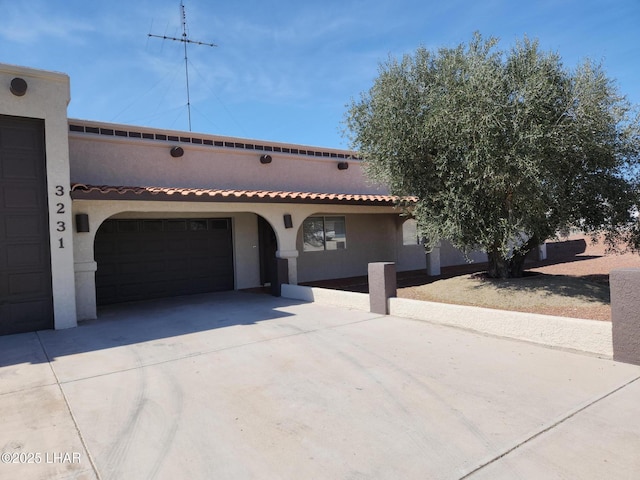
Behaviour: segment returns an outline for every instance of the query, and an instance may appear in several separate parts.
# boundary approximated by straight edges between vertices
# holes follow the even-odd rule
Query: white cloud
[[[10,41],[25,44],[34,44],[48,41],[52,38],[76,41],[81,41],[81,34],[94,31],[94,27],[87,21],[78,17],[70,17],[67,9],[60,13],[51,8],[51,4],[46,2],[13,2],[5,1],[1,6],[3,13],[2,20],[0,20],[0,36]]]

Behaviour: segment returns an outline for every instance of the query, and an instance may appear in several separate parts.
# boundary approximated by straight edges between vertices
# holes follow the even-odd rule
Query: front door
[[[276,235],[269,222],[259,215],[258,217],[259,250],[260,264],[260,281],[262,285],[275,284],[276,280],[276,263],[277,241]]]

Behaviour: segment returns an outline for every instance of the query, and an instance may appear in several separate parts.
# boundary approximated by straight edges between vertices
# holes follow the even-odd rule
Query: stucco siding
[[[298,263],[298,282],[305,282],[337,278],[366,275],[368,263],[385,261],[396,262],[396,240],[397,232],[396,215],[380,215],[346,215],[346,248],[341,250],[332,250],[307,252],[303,251],[302,226],[298,232],[297,247],[299,252]]]
[[[403,225],[408,218],[404,217],[396,216],[396,270],[397,272],[425,269],[427,268],[427,262],[426,251],[423,245],[417,244],[417,238],[415,244],[405,245],[404,240]]]
[[[441,267],[465,264],[470,262],[473,263],[487,262],[487,257],[486,253],[478,251],[471,251],[465,258],[465,254],[461,251],[457,249],[449,242],[442,240],[440,247],[440,263]]]
[[[256,214],[250,213],[238,213],[233,215],[234,258],[235,274],[235,288],[240,289],[256,287],[260,285],[259,252],[258,225],[258,219]]]
[[[133,138],[115,137],[69,132],[71,182],[98,185],[182,187],[298,191],[333,193],[387,193],[385,189],[374,185],[364,177],[360,160],[348,160],[325,157],[314,157],[278,152],[268,152],[272,159],[270,164],[260,164],[260,157],[263,152],[205,145],[174,143],[184,148],[184,155],[176,159],[170,155],[171,142]],[[349,167],[345,170],[338,170],[338,162],[348,161]]]

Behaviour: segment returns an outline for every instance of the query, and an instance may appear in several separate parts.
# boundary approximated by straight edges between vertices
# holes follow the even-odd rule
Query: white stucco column
[[[432,249],[427,255],[427,271],[428,275],[433,276],[437,276],[441,274],[440,248],[441,247],[437,246]]]
[[[271,224],[278,238],[278,249],[275,256],[279,258],[287,259],[288,263],[288,284],[297,285],[298,281],[297,260],[299,256],[299,252],[296,245],[297,233],[304,219],[307,215],[306,210],[311,211],[308,205],[298,207],[301,212],[293,212],[292,206],[286,205],[273,205],[271,211],[263,215]],[[285,225],[283,217],[287,214],[291,216],[292,224],[288,227]]]
[[[74,262],[76,298],[76,307],[78,320],[85,320],[97,318],[95,279],[95,273],[97,270],[97,263],[94,261],[88,261],[84,262]]]
[[[548,244],[544,243],[538,246],[538,260],[542,261],[547,259],[547,245]]]
[[[74,269],[77,317],[79,321],[97,319],[96,289],[95,274],[97,270],[97,265],[94,254],[94,242],[96,233],[101,224],[110,214],[109,209],[104,202],[90,202],[73,200],[73,214],[87,214],[89,222],[89,232],[77,232],[77,226],[74,225],[73,241],[74,245]]]

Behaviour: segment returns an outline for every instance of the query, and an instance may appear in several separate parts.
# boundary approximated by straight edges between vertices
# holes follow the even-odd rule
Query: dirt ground
[[[593,244],[590,239],[581,235],[575,235],[548,244],[548,257],[546,261],[533,263],[528,270],[530,274],[520,279],[490,280],[478,274],[464,274],[398,289],[398,297],[471,305],[510,310],[607,321],[612,320],[609,298],[609,272],[614,269],[631,267],[640,268],[640,254],[606,254],[606,246],[601,242]]]

